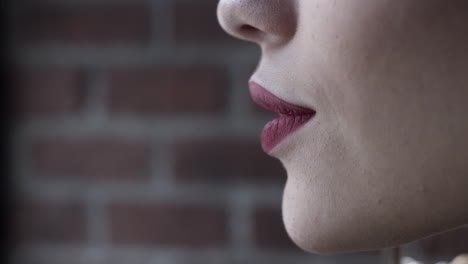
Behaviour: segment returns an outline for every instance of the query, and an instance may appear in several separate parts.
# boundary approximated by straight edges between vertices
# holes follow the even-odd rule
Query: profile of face
[[[250,80],[260,85],[277,97],[292,104],[315,110],[315,116],[267,152],[282,162],[287,172],[287,181],[283,196],[283,220],[288,234],[298,246],[310,252],[323,254],[378,249],[403,244],[440,232],[468,224],[468,0],[402,0],[220,0],[217,12],[220,25],[228,33],[238,38],[256,43],[261,47],[262,57]]]

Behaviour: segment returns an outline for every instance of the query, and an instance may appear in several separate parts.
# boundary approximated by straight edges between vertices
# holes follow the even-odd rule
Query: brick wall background
[[[11,263],[22,264],[111,264],[255,263],[389,263],[389,250],[334,256],[318,256],[304,253],[293,245],[285,233],[281,218],[281,196],[286,174],[280,163],[261,152],[259,138],[260,129],[272,115],[255,107],[248,96],[247,82],[261,54],[255,45],[241,42],[224,34],[216,22],[216,0],[70,0],[10,0],[7,11],[12,75],[12,101],[14,121],[10,153],[12,162],[14,202],[12,234],[15,247]],[[465,250],[467,233],[462,236],[458,232],[405,246],[403,252],[413,255],[434,258]]]

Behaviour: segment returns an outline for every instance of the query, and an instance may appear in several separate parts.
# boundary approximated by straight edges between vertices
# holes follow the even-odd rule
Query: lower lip
[[[303,115],[290,116],[286,115],[281,115],[267,123],[263,129],[261,135],[261,140],[263,151],[267,153],[270,153],[272,149],[285,139],[289,135],[301,127],[312,118],[315,114],[305,114]]]

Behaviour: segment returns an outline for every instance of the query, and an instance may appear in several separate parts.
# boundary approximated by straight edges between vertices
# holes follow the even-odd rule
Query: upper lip
[[[254,102],[258,105],[266,109],[281,114],[279,115],[294,116],[307,115],[311,115],[315,114],[315,110],[301,106],[295,105],[285,101],[279,98],[257,83],[253,81],[249,81],[249,88],[250,94]]]

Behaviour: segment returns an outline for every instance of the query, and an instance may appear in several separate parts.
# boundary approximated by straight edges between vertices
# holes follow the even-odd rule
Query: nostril
[[[263,35],[261,30],[253,26],[247,24],[243,24],[245,25],[240,26],[239,31],[244,38],[246,37],[251,40],[257,40]]]
[[[249,33],[256,31],[258,31],[258,29],[252,26],[245,24],[240,27],[241,31],[243,31]]]

